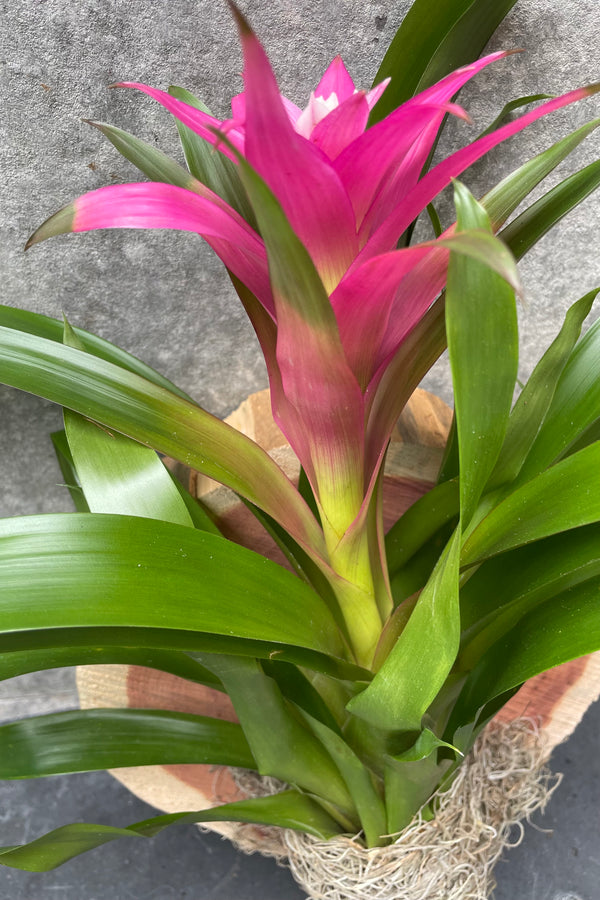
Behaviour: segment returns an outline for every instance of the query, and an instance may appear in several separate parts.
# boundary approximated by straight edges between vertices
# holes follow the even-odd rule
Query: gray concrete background
[[[71,322],[112,340],[159,369],[216,414],[225,415],[248,393],[266,385],[266,375],[252,333],[221,268],[207,247],[192,235],[173,232],[105,232],[56,238],[23,255],[24,241],[43,219],[79,194],[111,182],[138,180],[137,172],[94,130],[80,121],[83,117],[112,122],[177,155],[177,139],[170,117],[147,98],[129,91],[108,91],[106,85],[120,79],[142,80],[162,88],[176,82],[198,93],[218,115],[227,115],[229,96],[241,88],[238,42],[225,3],[213,0],[16,0],[0,0],[0,135],[0,240],[1,302],[59,317],[64,310]],[[528,50],[485,71],[460,96],[475,124],[453,123],[443,144],[446,153],[473,138],[510,98],[536,92],[561,92],[599,79],[600,8],[597,0],[520,0],[490,44],[490,49],[523,47]],[[199,840],[179,831],[165,843],[136,847],[116,845],[52,875],[40,877],[0,871],[0,898],[27,900],[150,897],[299,897],[286,874],[282,882],[251,860],[226,857],[222,884],[189,862]],[[302,106],[332,56],[341,52],[358,86],[368,86],[408,4],[355,0],[248,0],[242,5],[267,47],[284,93]],[[560,801],[555,799],[552,814],[564,836],[551,842],[530,837],[502,870],[499,900],[509,896],[534,900],[597,900],[598,851],[597,742],[599,718],[597,710],[567,746],[573,763]],[[592,197],[539,244],[520,267],[527,297],[522,319],[522,378],[526,376],[558,328],[567,306],[600,281],[598,258],[600,203]],[[60,426],[60,411],[43,401],[0,386],[0,456],[3,468],[0,516],[71,509],[53,458],[48,433]],[[103,775],[2,786],[2,843],[27,837],[79,816],[93,821],[97,801],[107,821],[121,823],[150,814]],[[600,112],[600,102],[594,97],[552,117],[494,151],[463,179],[478,195],[527,158]],[[9,684],[1,699],[3,718],[74,704],[72,674],[60,673]],[[548,185],[599,156],[599,136],[590,137]],[[442,365],[427,383],[448,398],[448,378]],[[178,867],[182,879],[171,887],[159,874],[164,863]],[[214,862],[226,844],[200,841]],[[9,823],[24,827],[20,836]]]

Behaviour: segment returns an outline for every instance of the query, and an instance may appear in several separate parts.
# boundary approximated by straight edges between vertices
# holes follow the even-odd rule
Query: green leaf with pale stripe
[[[446,329],[454,392],[459,453],[461,522],[465,528],[473,516],[485,485],[495,465],[503,443],[512,402],[518,367],[518,334],[515,295],[505,280],[483,262],[450,252],[446,293]],[[455,181],[455,200],[457,211],[457,230],[480,228],[492,232],[488,216],[464,186]]]
[[[174,394],[193,403],[192,399],[175,385],[155,370],[114,344],[75,326],[73,330],[88,353],[138,375]],[[64,321],[36,313],[0,304],[0,326],[63,344]]]
[[[408,621],[392,650],[370,685],[346,705],[349,711],[380,728],[420,732],[422,717],[444,683],[453,665],[459,646],[460,629],[458,595],[458,567],[461,531],[457,529],[443,552]]]
[[[302,543],[307,543],[317,552],[324,547],[321,530],[303,500],[282,471],[257,444],[200,408],[137,375],[91,355],[29,334],[0,327],[0,381],[49,399],[167,454],[225,484],[268,512]]]
[[[595,443],[558,463],[516,489],[501,502],[477,525],[464,544],[461,560],[463,565],[468,565],[513,548],[568,530],[600,521],[600,493],[596,488],[600,466],[600,443]]]
[[[27,871],[40,872],[51,870],[80,854],[119,838],[152,837],[170,825],[177,825],[226,821],[255,823],[261,825],[273,825],[306,832],[321,840],[327,840],[339,833],[339,826],[314,800],[294,790],[288,790],[278,794],[222,805],[208,810],[161,815],[124,828],[103,825],[81,824],[65,825],[25,845],[0,848],[0,864]]]
[[[337,656],[345,655],[341,636],[326,605],[305,583],[280,566],[217,535],[161,521],[122,516],[86,514],[67,514],[10,518],[0,521],[1,628],[5,633],[50,628],[137,628],[212,633],[223,636],[294,645]]]
[[[0,726],[0,779],[22,779],[77,772],[100,771],[104,769],[150,765],[193,764],[230,765],[253,769],[255,763],[242,730],[238,724],[208,717],[162,710],[143,709],[89,709],[43,715]]]

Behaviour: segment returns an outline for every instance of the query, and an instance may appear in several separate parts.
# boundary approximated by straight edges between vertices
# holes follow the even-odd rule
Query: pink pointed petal
[[[173,185],[161,183],[138,183],[104,187],[83,195],[73,203],[74,214],[70,230],[77,232],[106,228],[150,228],[184,230],[201,234],[216,251],[224,263],[261,301],[272,314],[274,309],[269,281],[266,254],[263,242],[241,217],[222,200],[207,189],[203,196]]]
[[[409,330],[424,312],[417,297],[414,304],[406,303],[399,315],[400,323],[390,323],[390,316],[403,281],[415,266],[431,254],[431,245],[417,245],[390,253],[369,260],[362,266],[351,271],[343,280],[331,296],[331,300],[338,322],[342,343],[349,363],[364,391],[372,378],[376,366],[380,360],[387,333],[398,328]]]
[[[351,205],[342,184],[323,153],[309,142],[296,134],[284,107],[270,64],[262,47],[249,27],[240,20],[240,30],[244,53],[244,72],[246,105],[245,156],[269,186],[281,204],[295,232],[307,249],[329,293],[336,286],[356,255],[358,246]]]
[[[402,200],[404,196],[416,183],[433,144],[445,113],[450,112],[465,117],[461,107],[447,106],[456,92],[472,77],[486,66],[507,54],[501,52],[492,54],[468,66],[458,70],[404,104],[361,136],[336,159],[335,166],[351,198],[358,227],[369,210],[369,220],[379,222],[378,213],[380,206],[388,209]],[[363,229],[362,244],[366,240]]]
[[[372,110],[384,92],[392,79],[388,77],[381,82],[369,91],[366,93],[367,101],[370,110]]]
[[[323,151],[328,158],[333,160],[351,143],[363,133],[366,127],[369,113],[369,106],[364,92],[357,92],[333,110],[315,126],[310,136],[310,140]]]
[[[114,87],[124,87],[139,90],[158,102],[184,124],[235,162],[234,154],[219,141],[214,129],[222,129],[223,125],[220,120],[172,96],[167,92],[136,82],[120,82]],[[229,128],[226,128],[228,138],[232,145],[241,152],[244,153],[244,136],[234,122],[233,128],[229,122]]]
[[[405,104],[381,122],[365,131],[360,137],[342,151],[333,164],[351,200],[357,225],[360,227],[369,209],[387,189],[387,183],[394,173],[396,184],[404,178],[406,172],[410,170],[411,187],[421,170],[420,159],[427,155],[446,111],[446,104],[412,105]],[[418,152],[413,152],[413,148],[430,125],[428,141],[418,146]]]
[[[342,59],[338,54],[330,64],[323,75],[314,92],[316,97],[322,97],[327,100],[334,92],[336,95],[339,103],[341,103],[350,97],[355,91],[355,86],[353,81],[347,70]]]
[[[425,207],[455,178],[494,147],[521,131],[537,120],[552,112],[593,94],[600,90],[600,85],[591,85],[557,97],[456,152],[433,168],[416,184],[372,235],[362,250],[357,263],[361,262],[370,257],[384,252],[394,246],[400,236]]]

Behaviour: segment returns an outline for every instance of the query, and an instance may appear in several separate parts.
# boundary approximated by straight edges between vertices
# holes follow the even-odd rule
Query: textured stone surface
[[[241,87],[238,44],[225,3],[208,0],[21,0],[17,4],[0,0],[0,91],[3,112],[0,127],[0,261],[2,302],[59,317],[64,310],[72,322],[118,343],[156,367],[217,414],[226,414],[247,394],[265,385],[266,377],[255,341],[218,262],[198,239],[188,234],[120,231],[57,238],[23,255],[27,235],[48,215],[80,193],[113,182],[137,179],[136,171],[80,119],[88,117],[117,124],[177,154],[176,134],[167,114],[141,95],[106,88],[118,78],[139,79],[161,87],[182,83],[203,97],[219,115],[226,115],[229,95]],[[0,871],[0,896],[23,900],[103,900],[136,897],[277,898],[301,896],[286,874],[263,860],[240,858],[214,837],[200,838],[192,831],[174,831],[148,844],[112,846],[46,876]],[[490,44],[490,49],[524,47],[528,50],[485,71],[461,96],[475,124],[453,123],[442,145],[445,152],[472,138],[509,98],[537,92],[560,92],[598,79],[600,20],[597,0],[520,0]],[[359,85],[368,85],[408,4],[356,0],[249,0],[243,6],[265,42],[285,93],[302,105],[334,53],[341,53]],[[499,900],[515,896],[538,900],[597,899],[597,794],[593,794],[596,737],[600,723],[597,707],[567,746],[564,761],[569,774],[551,809],[557,827],[553,838],[529,832],[524,845],[500,869]],[[558,328],[567,305],[600,281],[598,265],[599,201],[593,198],[542,241],[521,266],[527,301],[522,312],[522,377],[526,376]],[[44,402],[0,386],[0,453],[3,469],[0,515],[69,510],[70,503],[53,460],[48,433],[61,426],[59,410]],[[103,774],[2,786],[2,844],[27,838],[73,818],[121,823],[151,814]],[[556,115],[498,149],[463,179],[479,195],[523,160],[600,112],[597,98]],[[71,705],[73,698],[68,673],[45,680],[31,679],[9,684],[0,699],[3,714],[12,715],[18,696],[37,692],[35,711]],[[598,156],[599,136],[591,136],[549,184]],[[448,378],[442,365],[429,380],[428,385],[448,398]],[[7,821],[24,826],[19,835]]]

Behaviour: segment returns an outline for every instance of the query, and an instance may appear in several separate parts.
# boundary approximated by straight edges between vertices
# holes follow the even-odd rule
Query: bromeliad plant
[[[297,488],[258,445],[205,411],[154,371],[107,342],[58,321],[4,307],[0,318],[0,380],[57,402],[65,408],[65,431],[54,440],[78,513],[8,519],[2,523],[2,677],[61,665],[114,662],[151,666],[228,693],[240,724],[205,717],[144,710],[88,710],[37,717],[1,727],[0,776],[16,778],[143,764],[210,763],[245,767],[287,782],[284,792],[204,811],[162,816],[122,829],[96,825],[69,825],[22,847],[3,848],[1,863],[41,871],[113,838],[151,835],[173,822],[239,821],[282,825],[325,838],[358,833],[368,848],[389,842],[451,777],[484,725],[527,678],[600,646],[599,527],[600,328],[579,337],[597,290],[577,301],[513,406],[517,369],[517,259],[600,183],[600,162],[566,179],[506,225],[518,205],[598,125],[599,118],[580,128],[507,176],[478,201],[458,180],[453,183],[457,222],[442,232],[432,201],[485,153],[543,116],[597,92],[596,85],[551,98],[538,96],[512,102],[481,137],[431,168],[431,156],[446,115],[468,118],[453,99],[467,80],[508,54],[495,53],[473,62],[461,56],[468,34],[475,54],[513,3],[444,3],[435,24],[423,30],[431,0],[418,0],[397,35],[371,91],[357,90],[340,58],[333,60],[303,111],[281,96],[264,50],[238,9],[234,9],[244,51],[244,92],[232,100],[232,118],[222,123],[187,91],[126,83],[160,102],[177,120],[188,169],[119,128],[93,122],[152,182],[105,187],[85,195],[43,223],[29,245],[59,233],[113,227],[170,228],[200,233],[223,260],[257,335],[268,366],[273,415],[303,467]],[[455,418],[438,482],[383,535],[382,471],[391,431],[410,395],[447,345],[454,384]],[[289,570],[226,539],[206,512],[172,477],[155,451],[172,456],[234,490],[275,538],[289,561]],[[411,245],[414,221],[428,208],[436,237]],[[508,112],[539,99],[542,104],[503,125]]]

